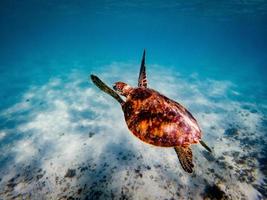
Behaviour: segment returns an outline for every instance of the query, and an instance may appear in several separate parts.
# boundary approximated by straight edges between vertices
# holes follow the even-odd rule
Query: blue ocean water
[[[0,95],[1,99],[0,110],[0,199],[16,198],[45,199],[65,199],[69,197],[85,199],[110,199],[114,198],[139,199],[182,199],[195,198],[262,199],[267,198],[266,173],[267,78],[267,4],[266,0],[230,1],[142,1],[122,1],[116,0],[94,1],[17,1],[0,1]],[[204,133],[204,137],[215,152],[210,156],[200,147],[196,147],[194,155],[196,171],[193,176],[182,171],[175,153],[168,149],[162,149],[146,145],[132,136],[124,122],[123,114],[118,104],[111,98],[97,89],[88,78],[91,73],[97,74],[109,85],[120,80],[136,85],[143,48],[147,51],[147,73],[149,86],[156,89],[186,106],[197,119]]]

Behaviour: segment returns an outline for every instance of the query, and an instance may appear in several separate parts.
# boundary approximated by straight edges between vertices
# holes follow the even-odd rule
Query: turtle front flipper
[[[94,75],[89,76],[91,77],[91,79],[96,86],[100,89],[106,93],[110,95],[114,98],[122,105],[124,102],[122,98],[113,90],[109,87],[102,81],[96,76]]]
[[[176,152],[182,167],[186,172],[191,173],[193,172],[194,165],[193,163],[193,159],[192,159],[193,157],[191,148],[189,146],[187,147],[183,147],[178,146],[174,147],[174,148]]]
[[[142,60],[139,74],[138,83],[138,87],[142,87],[147,88],[147,83],[146,74],[145,59],[145,53],[146,53],[144,49]]]

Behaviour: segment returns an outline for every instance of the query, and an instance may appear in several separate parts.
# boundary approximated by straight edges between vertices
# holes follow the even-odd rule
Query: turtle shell
[[[140,87],[138,88],[134,88],[127,97],[126,101],[122,106],[124,113],[125,119],[128,127],[133,134],[143,141],[150,144],[158,146],[166,147],[183,146],[187,146],[194,143],[198,143],[201,138],[201,131],[195,119],[190,112],[186,110],[183,106],[176,102],[168,98],[154,90],[147,88]]]

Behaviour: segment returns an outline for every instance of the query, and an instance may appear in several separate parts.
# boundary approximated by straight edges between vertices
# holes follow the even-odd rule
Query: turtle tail
[[[202,140],[200,140],[200,144],[208,151],[211,152],[213,151],[209,148],[211,147],[208,147],[206,143]]]
[[[106,93],[110,95],[114,98],[122,105],[124,102],[122,98],[113,90],[109,87],[102,81],[96,76],[92,74],[90,75],[91,79],[96,86],[100,89]]]
[[[189,173],[192,173],[193,171],[194,166],[193,161],[193,156],[191,148],[188,146],[189,147],[184,147],[176,146],[175,148],[174,146],[175,152],[176,152],[179,159],[181,165],[184,170]]]

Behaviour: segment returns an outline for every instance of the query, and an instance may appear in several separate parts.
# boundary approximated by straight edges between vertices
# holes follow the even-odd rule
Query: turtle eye
[[[117,82],[113,85],[113,89],[116,90],[116,91],[121,93],[121,91],[122,93],[125,87],[125,84],[121,82]]]
[[[121,89],[120,84],[119,86],[116,82],[114,85],[113,83],[113,89],[117,91],[121,91]]]

